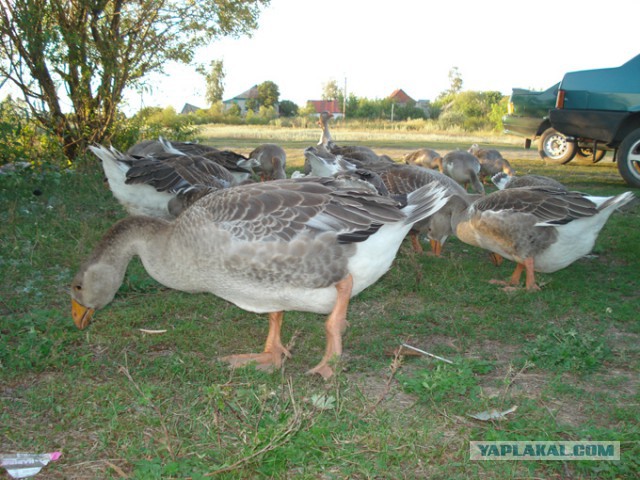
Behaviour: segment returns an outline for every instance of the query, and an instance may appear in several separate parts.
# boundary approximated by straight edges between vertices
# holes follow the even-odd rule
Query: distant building
[[[335,118],[339,118],[343,116],[342,107],[338,100],[308,100],[306,104],[311,104],[315,110],[315,113],[318,115],[324,111],[331,113]]]
[[[230,99],[223,101],[224,110],[226,111],[234,105],[238,105],[243,115],[246,113],[247,109],[246,105],[248,100],[258,98],[258,86],[254,85],[249,89],[242,93]]]
[[[391,100],[398,106],[406,107],[405,106],[418,108],[424,111],[425,116],[428,117],[430,116],[431,108],[431,102],[428,100],[420,100],[416,101],[405,92],[401,89],[396,89],[388,98]]]
[[[199,110],[201,110],[201,108],[188,103],[185,103],[180,113],[182,114],[186,114],[193,113]]]
[[[401,89],[397,89],[387,98],[389,99],[399,106],[410,106],[415,105],[416,101],[407,94]]]
[[[415,105],[415,107],[420,109],[424,111],[426,117],[429,118],[431,114],[431,101],[422,99],[423,100],[418,100]]]

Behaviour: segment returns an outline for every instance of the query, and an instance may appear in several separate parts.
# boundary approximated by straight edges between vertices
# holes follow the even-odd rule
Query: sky
[[[567,71],[618,66],[640,53],[640,39],[633,22],[640,17],[640,0],[469,0],[465,2],[448,0],[399,0],[387,1],[359,0],[272,0],[260,15],[258,29],[249,37],[220,39],[197,51],[194,63],[208,66],[212,60],[222,60],[225,72],[224,99],[229,99],[264,81],[273,81],[279,88],[280,100],[290,100],[302,107],[310,100],[321,99],[324,83],[334,80],[350,94],[371,99],[384,99],[399,87],[415,100],[433,100],[450,86],[449,71],[456,66],[463,81],[463,90],[499,91],[508,96],[513,87],[543,90],[558,82]],[[193,67],[170,63],[165,66],[165,75],[153,74],[148,79],[149,92],[127,91],[125,113],[135,112],[142,106],[172,106],[179,111],[185,103],[206,107],[204,78]]]

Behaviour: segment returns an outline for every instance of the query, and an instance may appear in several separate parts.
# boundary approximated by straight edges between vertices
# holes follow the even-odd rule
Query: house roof
[[[416,102],[407,94],[401,89],[396,89],[388,98],[395,101],[396,103],[401,104],[405,104],[409,102]]]
[[[333,114],[342,113],[342,109],[338,100],[308,100],[308,102],[314,106],[316,113],[320,113],[326,111]]]
[[[253,98],[258,98],[259,94],[258,93],[258,87],[259,86],[255,85],[250,88],[242,93],[230,99],[224,101],[223,103],[232,102],[230,101],[237,100],[245,100]]]
[[[181,115],[182,114],[192,113],[201,109],[201,108],[191,104],[187,103],[185,103],[181,111]]]

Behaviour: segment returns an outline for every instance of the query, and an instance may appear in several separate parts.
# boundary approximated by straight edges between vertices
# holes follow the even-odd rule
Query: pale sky
[[[194,62],[207,65],[213,60],[223,60],[226,73],[224,99],[232,98],[254,85],[270,80],[279,86],[280,100],[290,100],[303,107],[308,99],[321,99],[324,84],[334,79],[342,89],[346,80],[348,94],[381,100],[400,87],[414,99],[433,99],[449,87],[448,72],[457,66],[463,81],[463,90],[496,90],[508,95],[512,87],[544,89],[559,81],[567,71],[618,66],[640,53],[640,40],[636,24],[640,14],[640,0],[470,0],[466,1],[399,0],[380,2],[369,0],[272,0],[259,17],[259,27],[251,38],[223,39],[199,50]],[[129,92],[125,112],[135,112],[142,106],[172,106],[179,111],[186,102],[202,107],[207,106],[204,96],[205,81],[193,67],[169,64],[164,75],[153,75],[148,81],[151,91],[143,94]]]
[[[346,78],[348,94],[374,99],[384,98],[400,87],[414,99],[433,99],[449,87],[448,72],[455,65],[462,76],[464,90],[496,90],[509,95],[512,87],[544,89],[559,81],[567,71],[618,66],[640,53],[640,39],[635,23],[640,16],[640,0],[531,0],[494,0],[464,1],[399,0],[380,2],[369,0],[273,0],[259,18],[259,27],[250,38],[224,39],[198,51],[196,62],[208,65],[211,60],[223,60],[226,73],[224,99],[232,98],[254,85],[269,80],[279,85],[280,100],[290,100],[303,107],[308,99],[321,99],[323,83],[335,79],[342,89]],[[144,106],[173,106],[179,111],[186,102],[205,108],[204,80],[193,68],[173,65],[167,68],[167,77],[153,76],[153,93],[142,96]],[[132,95],[129,107],[136,111],[141,105],[140,95]]]

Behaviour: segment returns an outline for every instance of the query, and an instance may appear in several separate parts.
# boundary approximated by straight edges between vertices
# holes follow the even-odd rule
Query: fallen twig
[[[449,364],[454,364],[454,362],[442,357],[430,353],[409,345],[405,343],[404,342],[401,346],[420,353],[427,356],[431,357]]]

